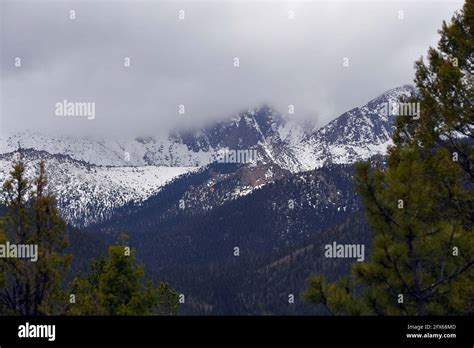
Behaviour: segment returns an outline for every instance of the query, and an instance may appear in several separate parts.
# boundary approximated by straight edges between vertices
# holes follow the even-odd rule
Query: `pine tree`
[[[44,161],[39,163],[37,177],[30,182],[26,174],[26,165],[20,150],[18,159],[14,160],[10,176],[3,185],[4,204],[7,209],[6,214],[0,220],[1,227],[0,238],[0,244],[29,245],[37,246],[38,253],[36,263],[29,259],[11,258],[0,258],[0,282],[4,283],[0,290],[0,309],[4,314],[19,315],[35,315],[56,314],[61,313],[64,293],[61,288],[63,278],[67,271],[71,260],[70,256],[62,254],[67,245],[66,227],[57,210],[55,196],[49,191]]]
[[[151,315],[158,314],[169,315],[178,314],[178,294],[166,284],[162,283],[157,289],[153,287],[152,282],[144,279],[145,274],[143,265],[138,265],[136,259],[136,251],[127,246],[127,237],[123,236],[118,243],[109,247],[107,257],[91,263],[91,269],[87,277],[83,278],[79,276],[72,282],[70,291],[75,300],[69,305],[68,313],[75,315]]]
[[[160,315],[166,315],[168,316],[173,315],[177,315],[179,310],[179,295],[176,290],[170,287],[168,283],[163,282],[158,285],[158,311]]]
[[[357,164],[356,185],[366,209],[368,221],[374,233],[373,250],[369,262],[355,265],[350,276],[330,285],[323,277],[312,277],[305,297],[315,303],[324,304],[331,314],[427,315],[458,314],[474,314],[474,197],[473,164],[474,97],[472,72],[474,64],[474,0],[468,0],[461,11],[453,17],[451,24],[443,23],[438,49],[430,48],[427,65],[422,59],[416,62],[416,85],[419,92],[421,115],[418,117],[398,116],[393,146],[388,153],[387,168],[373,167],[367,162]]]

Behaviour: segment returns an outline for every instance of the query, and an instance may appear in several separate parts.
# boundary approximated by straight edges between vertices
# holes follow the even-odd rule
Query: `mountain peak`
[[[386,112],[390,103],[398,103],[402,97],[408,98],[416,94],[415,88],[410,85],[404,85],[385,92],[367,103],[367,104],[344,113],[325,126],[316,131],[308,138],[308,142],[314,150],[310,153],[310,157],[314,163],[318,163],[321,166],[328,162],[337,164],[348,163],[366,159],[374,155],[385,154],[388,146],[392,144],[392,137],[396,116]]]
[[[369,101],[368,106],[372,103],[379,103],[383,101],[398,102],[401,98],[405,97],[409,97],[417,94],[415,87],[412,85],[406,84],[401,86],[393,88],[383,93]]]
[[[185,132],[176,132],[164,137],[155,136],[132,139],[89,139],[81,137],[49,136],[32,132],[11,135],[0,139],[0,153],[15,151],[19,143],[24,147],[46,151],[52,154],[63,154],[75,159],[98,165],[127,166],[157,165],[162,166],[202,166],[217,160],[220,152],[228,150],[258,150],[258,163],[274,163],[285,169],[295,172],[314,169],[328,163],[350,163],[378,154],[384,154],[390,142],[396,116],[385,113],[387,103],[395,103],[402,97],[410,97],[417,93],[412,85],[404,85],[386,91],[366,104],[344,113],[316,131],[278,112],[267,104],[244,111],[227,120],[218,122],[206,128]]]

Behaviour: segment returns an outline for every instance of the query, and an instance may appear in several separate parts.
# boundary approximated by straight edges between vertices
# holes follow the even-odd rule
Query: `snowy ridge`
[[[390,90],[361,107],[355,108],[343,114],[315,132],[311,136],[304,140],[301,146],[297,146],[297,156],[300,160],[301,170],[308,170],[321,167],[328,163],[341,164],[350,164],[379,154],[384,155],[392,141],[391,137],[397,116],[386,112],[389,106],[399,102],[400,98],[413,96],[417,93],[412,86],[407,85]]]
[[[405,85],[386,92],[361,107],[352,109],[315,131],[310,126],[299,124],[289,117],[283,116],[268,106],[252,109],[206,128],[184,133],[175,132],[165,137],[151,137],[131,139],[105,139],[65,136],[53,136],[26,131],[0,138],[0,184],[4,181],[9,171],[11,160],[20,143],[34,162],[44,158],[50,171],[51,182],[59,198],[59,206],[67,221],[80,226],[106,220],[115,209],[131,202],[140,203],[158,192],[161,187],[177,176],[203,167],[217,160],[222,152],[229,150],[257,150],[257,167],[262,168],[272,164],[291,173],[313,170],[331,164],[350,164],[379,154],[384,155],[390,143],[396,116],[385,113],[388,104],[397,103],[401,97],[410,97],[417,93],[412,86]],[[231,192],[220,192],[223,198],[229,196],[235,198],[250,193],[261,184],[243,185],[238,184]]]
[[[25,158],[28,162],[27,176],[33,176],[37,169],[38,162],[42,159],[46,161],[46,167],[50,184],[50,189],[56,194],[59,208],[65,220],[77,226],[83,226],[102,221],[110,217],[113,210],[130,202],[140,203],[152,195],[158,193],[163,186],[178,176],[196,169],[195,167],[159,167],[155,166],[129,167],[111,167],[97,166],[73,160],[65,156],[57,156],[30,150],[24,150]],[[13,153],[0,156],[0,184],[4,183],[11,168],[11,163],[14,157]]]
[[[16,133],[0,140],[0,153],[6,153],[16,151],[19,144],[24,148],[29,148],[54,154],[67,155],[76,160],[102,166],[143,166],[150,165],[174,167],[190,167],[200,165],[205,162],[212,160],[212,154],[202,151],[193,152],[188,150],[187,146],[172,138],[163,139],[154,137],[130,139],[103,139],[68,136],[52,136],[35,132],[26,131],[20,133]]]
[[[144,166],[189,167],[206,165],[218,159],[219,154],[227,150],[252,149],[257,150],[259,164],[274,163],[294,173],[318,168],[328,163],[349,164],[376,154],[384,154],[391,143],[391,136],[396,116],[384,114],[387,103],[395,103],[403,96],[408,97],[416,94],[413,87],[406,85],[391,90],[377,97],[362,107],[355,108],[341,115],[315,132],[309,127],[297,123],[290,118],[280,114],[268,106],[247,111],[207,128],[185,133],[173,133],[166,137],[153,137],[130,139],[102,139],[60,136],[51,136],[27,131],[0,139],[0,153],[8,153],[16,150],[19,143],[23,147],[55,154],[67,155],[74,159],[102,166]]]

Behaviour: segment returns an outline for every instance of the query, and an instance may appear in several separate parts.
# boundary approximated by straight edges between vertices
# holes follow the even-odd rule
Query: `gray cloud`
[[[436,44],[442,20],[449,20],[455,11],[462,7],[462,1],[442,2],[334,2],[151,2],[128,2],[6,1],[1,4],[3,27],[1,40],[2,56],[2,128],[8,131],[28,128],[41,131],[108,134],[151,135],[181,125],[199,125],[212,120],[225,118],[239,111],[266,103],[285,113],[289,104],[295,105],[296,117],[309,118],[321,125],[343,112],[368,100],[386,90],[412,81],[414,76],[413,63],[431,46]],[[96,119],[56,117],[54,105],[66,99],[72,101],[90,101],[96,104]],[[16,68],[13,64],[15,57],[22,57],[22,68]],[[131,57],[131,68],[123,67],[124,57]],[[185,104],[186,115],[178,115],[179,104]],[[178,10],[185,10],[185,20],[178,20]],[[76,10],[76,20],[69,20],[70,9]],[[240,68],[233,67],[233,57],[240,59]],[[342,67],[344,57],[349,57],[349,67]],[[290,10],[294,11],[294,21],[287,18]],[[404,20],[398,19],[398,10],[403,10]]]

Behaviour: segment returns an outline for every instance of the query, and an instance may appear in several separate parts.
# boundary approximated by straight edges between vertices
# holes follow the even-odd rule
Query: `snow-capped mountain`
[[[99,166],[148,166],[187,167],[197,166],[210,161],[211,154],[207,151],[191,151],[183,144],[171,137],[167,138],[160,138],[154,137],[130,139],[117,139],[86,137],[80,137],[42,134],[35,132],[27,131],[15,134],[0,139],[0,153],[15,152],[20,144],[22,148],[29,148],[54,154],[66,155],[76,160]]]
[[[296,147],[299,151],[297,155],[303,169],[308,170],[315,167],[320,167],[327,163],[348,164],[374,156],[385,154],[388,146],[392,144],[392,135],[396,117],[393,108],[402,98],[409,98],[416,95],[415,88],[407,84],[384,93],[363,106],[351,110],[343,114],[315,132],[303,141],[302,146]]]
[[[391,141],[392,128],[396,116],[384,113],[387,104],[397,102],[402,95],[408,97],[416,93],[413,87],[406,85],[391,90],[374,99],[365,105],[348,111],[316,131],[297,123],[289,117],[280,114],[268,106],[244,112],[230,119],[206,128],[184,133],[175,132],[166,137],[152,137],[129,139],[104,139],[58,136],[51,136],[27,131],[11,135],[0,139],[0,153],[14,152],[20,143],[22,147],[70,156],[73,159],[103,166],[158,166],[181,167],[203,166],[218,159],[222,152],[228,150],[254,149],[258,152],[257,161],[261,163],[274,163],[285,169],[296,172],[318,168],[327,163],[348,163],[367,158],[374,154],[383,154]]]
[[[219,122],[203,129],[185,132],[175,132],[166,137],[153,137],[129,139],[105,139],[58,136],[51,136],[27,131],[0,138],[0,183],[5,180],[13,154],[20,144],[28,153],[33,162],[42,158],[47,160],[52,183],[59,197],[59,206],[67,220],[77,225],[85,225],[106,220],[115,209],[131,202],[140,202],[157,193],[162,186],[177,176],[207,165],[219,159],[223,152],[231,150],[255,150],[256,158],[254,165],[258,167],[255,172],[266,173],[268,165],[274,165],[281,170],[295,173],[320,168],[328,164],[348,164],[380,154],[384,155],[390,142],[396,116],[387,112],[387,106],[397,103],[401,97],[410,97],[416,93],[413,87],[406,85],[388,91],[361,107],[355,108],[343,114],[318,130],[297,123],[290,117],[282,115],[268,106],[246,111],[228,120]],[[238,197],[244,193],[249,193],[261,184],[247,184],[232,188],[240,194],[223,196]],[[272,181],[271,178],[263,180],[265,184]]]
[[[280,114],[267,105],[257,110],[250,110],[235,117],[229,122],[221,122],[213,127],[191,134],[186,134],[177,138],[195,153],[213,153],[212,159],[216,158],[214,154],[227,149],[254,149],[258,151],[257,161],[264,164],[273,163],[293,173],[315,169],[330,163],[341,164],[350,164],[380,154],[385,154],[388,146],[392,144],[391,138],[396,117],[392,109],[402,98],[409,98],[417,94],[413,86],[405,85],[386,92],[372,100],[362,107],[355,108],[341,115],[326,125],[315,131],[310,127],[299,124],[289,117]]]
[[[268,106],[263,107],[242,113],[226,121],[220,122],[208,128],[185,132],[174,132],[166,137],[139,137],[134,139],[81,137],[50,135],[27,131],[10,135],[0,139],[0,153],[6,153],[16,151],[19,145],[24,148],[29,148],[54,154],[66,155],[76,160],[102,166],[158,166],[181,167],[203,166],[219,159],[223,152],[231,150],[256,149],[258,154],[257,159],[258,163],[266,163],[273,162],[283,167],[298,168],[298,161],[292,153],[291,147],[301,141],[306,134],[301,126],[282,116]]]

